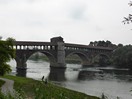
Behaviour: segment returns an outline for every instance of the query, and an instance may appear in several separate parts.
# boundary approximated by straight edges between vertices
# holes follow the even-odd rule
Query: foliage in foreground
[[[93,96],[89,96],[85,94],[74,91],[64,88],[60,87],[61,86],[54,85],[50,83],[46,83],[43,81],[39,82],[41,81],[37,81],[32,79],[22,77],[8,76],[4,76],[4,78],[6,78],[14,80],[15,84],[14,82],[14,87],[17,92],[21,95],[21,92],[23,96],[24,96],[26,97],[20,99],[27,99],[25,98],[30,99],[100,99],[98,98]],[[16,98],[11,98],[14,99]]]
[[[2,80],[1,80],[0,81],[0,87],[6,82]]]
[[[5,41],[4,41],[0,39],[0,75],[2,75],[2,77],[5,73],[9,73],[11,70],[10,65],[7,64],[8,61],[11,61],[9,60],[15,57],[15,50],[13,48],[13,43],[14,39],[10,38],[9,38]]]

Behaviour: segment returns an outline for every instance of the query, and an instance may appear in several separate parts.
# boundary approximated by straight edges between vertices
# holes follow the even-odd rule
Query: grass
[[[45,82],[34,80],[29,78],[19,77],[7,75],[5,76],[4,77],[4,78],[8,78],[9,79],[14,80],[15,84],[14,82],[14,89],[21,93],[21,92],[25,94],[28,98],[29,99],[30,96],[30,99],[99,99],[99,98],[92,96],[91,96],[78,92],[67,89],[53,84],[49,82],[46,84]]]

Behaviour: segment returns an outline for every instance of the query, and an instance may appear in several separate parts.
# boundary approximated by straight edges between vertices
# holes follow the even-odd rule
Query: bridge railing
[[[65,50],[73,50],[86,51],[95,51],[93,52],[97,51],[95,52],[100,52],[113,51],[113,49],[108,47],[102,47],[96,46],[98,47],[86,45],[75,44],[65,43]]]
[[[35,42],[21,41],[15,41],[14,44],[13,48],[17,50],[55,50],[55,45],[49,42]]]
[[[19,50],[57,50],[57,45],[53,43],[49,42],[36,42],[22,41],[15,41],[14,44],[14,49]],[[78,44],[64,43],[64,47],[66,47],[63,49],[67,50],[71,50],[86,51],[91,51],[89,52],[95,51],[93,52],[97,51],[95,52],[100,52],[113,51],[113,49],[108,47],[104,47],[94,46],[84,45]]]

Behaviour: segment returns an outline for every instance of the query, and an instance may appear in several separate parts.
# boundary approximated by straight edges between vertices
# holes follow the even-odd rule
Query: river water
[[[117,99],[118,96],[119,98],[120,99],[132,99],[132,92],[129,90],[132,90],[132,72],[126,69],[117,69],[110,67],[100,67],[82,68],[82,66],[78,64],[67,64],[67,68],[64,74],[64,80],[61,75],[61,79],[63,80],[58,80],[59,74],[58,77],[55,77],[53,82],[59,84],[64,87],[81,92],[85,93],[89,95],[93,95],[96,96],[101,97],[102,93],[104,93],[110,99]],[[42,76],[47,77],[49,77],[49,75],[55,76],[55,74],[50,72],[50,67],[48,62],[40,61],[29,61],[28,59],[27,64],[27,72],[26,76],[34,79],[41,80]],[[11,65],[12,69],[12,74],[15,75],[16,73],[16,64],[14,60],[12,60],[9,64]]]

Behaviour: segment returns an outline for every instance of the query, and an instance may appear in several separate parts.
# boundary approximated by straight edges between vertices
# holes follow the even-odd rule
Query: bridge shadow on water
[[[56,68],[50,67],[50,71],[48,75],[48,77],[46,77],[48,80],[53,81],[66,81],[65,73],[66,69],[67,68]],[[27,69],[17,69],[17,71],[16,76],[27,77]]]
[[[81,80],[112,80],[123,81],[132,82],[132,70],[124,69],[102,69],[88,68],[83,68],[83,69],[79,71],[78,76],[78,78],[76,79]]]
[[[50,71],[47,77],[48,80],[53,81],[64,81],[68,80],[67,77],[67,73],[70,73],[68,75],[68,76],[72,76],[74,73],[72,72],[76,72],[77,74],[75,78],[71,78],[73,79],[76,80],[74,79],[79,80],[112,80],[123,81],[132,82],[132,71],[130,70],[124,69],[120,69],[112,68],[114,69],[100,68],[91,67],[87,68],[89,67],[85,68],[87,67],[83,68],[85,67],[74,69],[76,68],[71,68],[73,69],[69,70],[65,68],[60,68],[50,67],[50,69],[49,67]],[[17,69],[17,73],[16,76],[21,76],[26,77],[27,70],[25,69]],[[66,71],[68,70],[69,71],[68,72]]]
[[[62,69],[54,68],[50,68],[50,72],[48,78],[49,80],[54,81],[65,81],[66,79],[65,74],[65,70],[67,69]]]
[[[18,69],[17,67],[16,71],[16,73],[17,71],[16,76],[25,77],[26,77],[27,71],[27,69]]]

